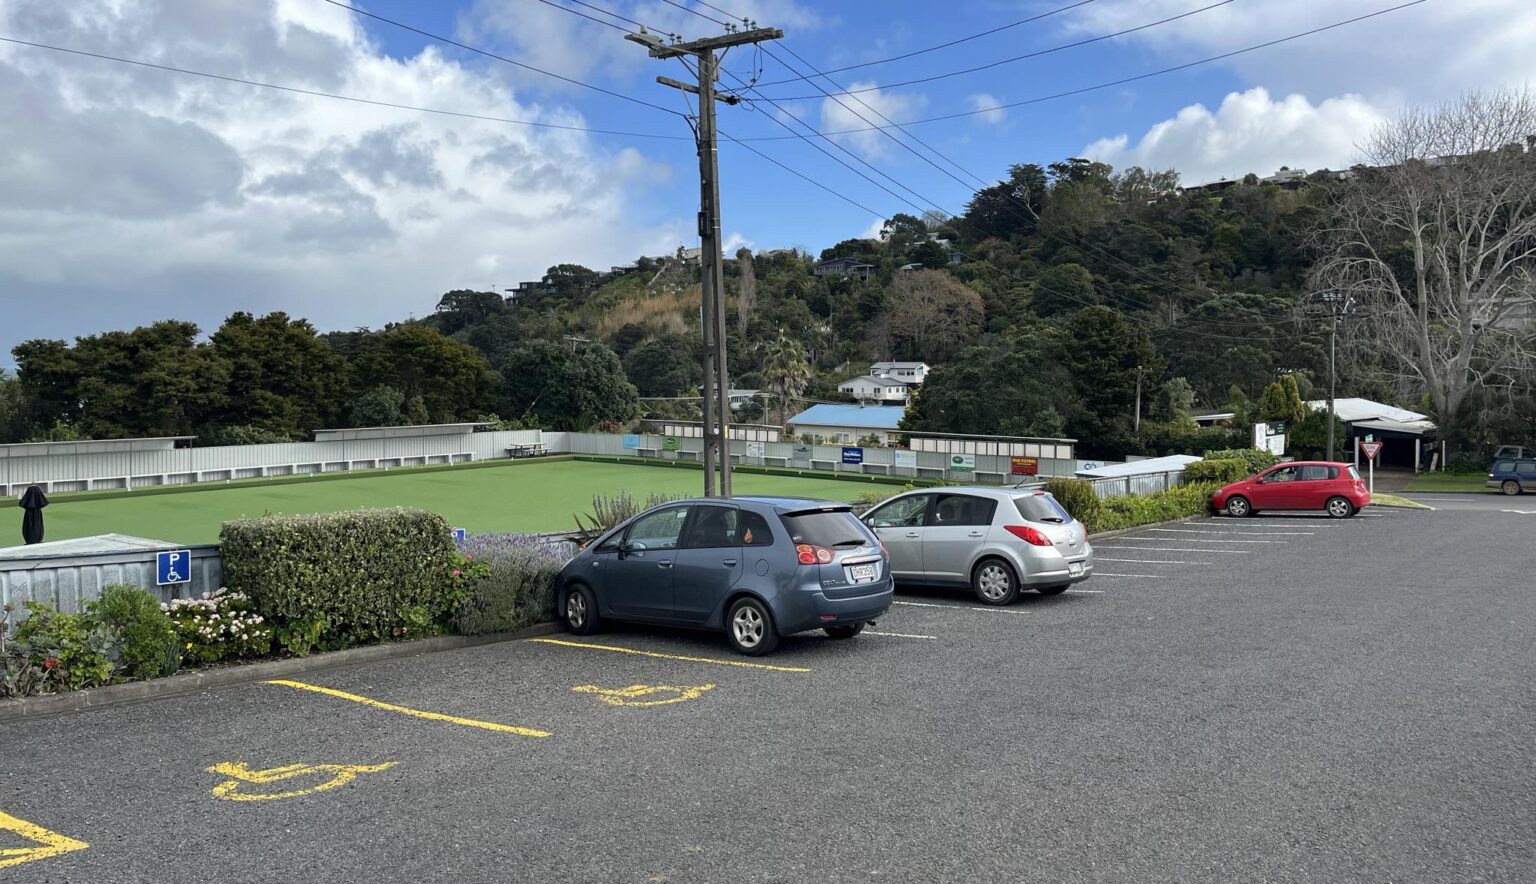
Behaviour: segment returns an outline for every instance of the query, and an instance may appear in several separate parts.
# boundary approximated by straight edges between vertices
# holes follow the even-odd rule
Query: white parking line
[[[1149,547],[1139,546],[1100,546],[1099,550],[1138,551],[1192,552],[1199,553],[1229,554],[1251,554],[1251,551],[1243,550],[1209,549]]]
[[[1004,613],[1024,614],[1029,612],[1021,610],[1014,610],[998,607],[968,606],[950,604],[920,603],[901,601],[895,601],[896,605],[916,606],[933,608],[952,609],[962,609]]]
[[[880,632],[865,630],[863,634],[888,637],[896,637],[914,639],[925,639],[930,640],[937,639],[937,636],[927,635],[908,634],[885,632]]]
[[[1106,591],[1098,590],[1088,590],[1068,589],[1067,593],[1086,594],[1102,594]]]
[[[1284,544],[1290,542],[1281,540],[1242,540],[1220,539],[1190,538],[1147,538],[1139,539],[1133,536],[1125,536],[1123,540],[1134,540],[1138,542],[1156,542],[1187,541],[1200,543],[1221,544]]]
[[[1227,534],[1241,536],[1291,536],[1314,535],[1314,531],[1265,531],[1243,530],[1193,529],[1174,529],[1152,528],[1148,531],[1172,533],[1207,534]]]
[[[1214,563],[1170,560],[1152,560],[1132,559],[1114,558],[1097,556],[1097,561],[1106,561],[1128,563],[1167,564],[1194,565],[1211,565]]]
[[[1116,574],[1101,572],[1095,572],[1095,576],[1099,577],[1116,578],[1156,579],[1158,579],[1159,575],[1131,574]],[[1166,577],[1170,575],[1160,575],[1162,577]]]

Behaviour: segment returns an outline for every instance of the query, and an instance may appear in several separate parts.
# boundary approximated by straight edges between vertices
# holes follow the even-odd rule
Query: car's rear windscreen
[[[1066,523],[1072,521],[1072,517],[1052,496],[1041,494],[1013,498],[1015,505],[1020,515],[1028,521],[1055,523]]]
[[[1347,467],[1348,472],[1352,479],[1358,481],[1362,479],[1356,467],[1352,466]]]
[[[805,512],[781,516],[782,521],[795,544],[807,544],[829,548],[868,544],[870,541],[857,517],[850,510]]]

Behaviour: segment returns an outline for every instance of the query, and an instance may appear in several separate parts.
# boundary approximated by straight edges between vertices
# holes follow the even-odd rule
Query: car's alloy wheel
[[[1233,517],[1242,518],[1251,514],[1251,506],[1246,498],[1239,496],[1234,496],[1228,500],[1226,508],[1229,515]]]
[[[1519,495],[1522,490],[1520,484],[1514,480],[1504,480],[1501,485],[1501,490],[1503,494],[1510,496]]]
[[[566,594],[563,612],[569,630],[574,634],[587,635],[596,631],[600,622],[594,597],[586,586],[578,584],[571,587]]]
[[[1006,605],[1012,603],[1018,596],[1017,583],[1010,568],[1004,562],[994,559],[983,561],[976,569],[973,576],[973,589],[983,603],[991,605]]]
[[[732,606],[727,617],[727,633],[732,646],[741,653],[753,656],[760,656],[771,652],[778,645],[779,637],[770,614],[762,603],[752,598],[743,598]]]
[[[1334,518],[1345,518],[1354,515],[1354,508],[1352,503],[1344,497],[1334,497],[1329,499],[1326,505],[1326,510],[1329,515]]]

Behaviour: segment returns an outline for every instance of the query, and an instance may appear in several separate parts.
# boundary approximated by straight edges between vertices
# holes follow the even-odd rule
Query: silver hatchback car
[[[1029,588],[1050,596],[1092,576],[1093,551],[1084,528],[1048,492],[1013,489],[966,488],[913,491],[892,498],[862,516],[889,550],[892,577],[900,584],[970,586],[984,604],[1005,605],[1016,600],[1022,588]]]

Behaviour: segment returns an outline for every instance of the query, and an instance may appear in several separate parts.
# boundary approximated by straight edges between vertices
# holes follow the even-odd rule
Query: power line
[[[837,73],[890,63],[948,48],[1030,23],[1095,2],[1097,0],[1079,0],[1073,3],[980,32],[929,47],[881,59],[827,70],[823,75]],[[780,85],[802,81],[805,77],[794,77],[762,84],[766,87]]]
[[[1115,87],[1173,73],[1286,43],[1419,5],[1430,0],[1411,0],[1397,5],[1231,51],[1162,69],[1106,82],[981,109],[954,113],[908,121],[902,125],[909,126],[952,120],[1059,99]],[[824,134],[835,136],[856,134],[895,126],[873,126],[833,131]],[[760,141],[789,140],[787,136],[763,136],[744,140]]]
[[[628,137],[670,140],[691,140],[684,136],[634,132],[514,119],[413,105],[339,94],[247,79],[134,59],[0,36],[0,42],[139,67],[302,95],[380,107],[490,122],[560,130]]]
[[[1103,41],[1152,28],[1189,17],[1230,4],[1236,0],[1219,0],[1214,3],[1189,11],[1137,26],[1039,50],[964,69],[877,86],[845,91],[839,94],[864,93],[942,80],[986,70],[1009,64]],[[778,100],[785,101],[813,100],[822,96],[816,95],[800,95],[796,96],[775,96]]]
[[[405,23],[334,0],[322,1],[357,15],[367,17],[439,42],[466,50],[516,67],[534,72],[607,95],[674,115],[682,116],[676,111],[653,103],[556,73],[420,29]],[[576,10],[550,3],[558,8],[585,18],[592,18]]]

